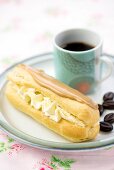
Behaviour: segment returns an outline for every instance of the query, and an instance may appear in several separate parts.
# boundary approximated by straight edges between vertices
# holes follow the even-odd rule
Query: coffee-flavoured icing
[[[78,91],[68,86],[61,82],[46,74],[41,70],[37,70],[32,68],[28,66],[25,66],[24,64],[20,64],[22,65],[18,65],[22,68],[26,69],[32,76],[35,81],[40,85],[48,89],[61,96],[61,97],[65,97],[70,99],[75,100],[82,103],[85,103],[94,109],[98,109],[97,104],[96,104],[89,98]]]

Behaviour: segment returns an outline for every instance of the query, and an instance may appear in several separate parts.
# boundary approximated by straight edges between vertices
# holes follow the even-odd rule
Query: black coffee
[[[93,48],[94,48],[94,46],[81,42],[70,42],[72,43],[63,44],[61,47],[64,49],[71,51],[84,51],[89,50]]]

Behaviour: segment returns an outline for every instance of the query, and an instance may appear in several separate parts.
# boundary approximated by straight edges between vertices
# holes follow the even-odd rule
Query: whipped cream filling
[[[48,97],[46,97],[44,96],[33,88],[28,88],[24,86],[18,87],[20,86],[15,87],[17,88],[17,92],[22,99],[24,100],[34,108],[43,112],[43,114],[51,119],[56,122],[58,122],[62,119],[64,119],[75,124],[79,124],[77,125],[84,127],[85,125],[84,123],[77,118],[61,108],[57,103],[56,101],[50,101],[52,100]]]

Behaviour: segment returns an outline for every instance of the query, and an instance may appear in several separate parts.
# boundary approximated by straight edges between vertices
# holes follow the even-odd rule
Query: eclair
[[[5,93],[8,99],[15,108],[27,115],[51,130],[72,142],[80,142],[94,139],[99,132],[99,113],[97,104],[88,97],[84,95],[78,91],[72,88],[52,77],[48,75],[43,71],[31,67],[23,64],[20,64],[11,70],[7,76],[8,80],[5,91]]]

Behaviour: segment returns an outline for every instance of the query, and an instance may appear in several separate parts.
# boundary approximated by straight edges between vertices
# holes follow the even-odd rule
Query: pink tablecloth
[[[54,34],[61,30],[69,28],[79,27],[83,27],[92,29],[98,32],[103,36],[104,40],[104,51],[113,54],[114,52],[113,44],[114,30],[114,0],[48,0],[0,0],[0,72],[1,72],[10,65],[15,62],[27,57],[48,51],[52,51],[52,39]],[[62,153],[45,151],[27,146],[17,142],[10,138],[5,133],[0,130],[0,170],[69,170],[114,170],[114,149],[105,150],[92,152],[82,153]]]

